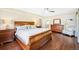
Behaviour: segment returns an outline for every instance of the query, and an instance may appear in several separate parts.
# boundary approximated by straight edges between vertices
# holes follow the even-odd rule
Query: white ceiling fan
[[[45,8],[44,7],[45,11],[52,12],[56,12],[51,8]]]

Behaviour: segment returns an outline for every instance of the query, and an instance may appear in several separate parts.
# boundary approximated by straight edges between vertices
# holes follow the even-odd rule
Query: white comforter
[[[50,29],[44,28],[37,28],[33,29],[27,29],[15,31],[17,32],[15,34],[16,36],[20,41],[26,45],[29,43],[29,37],[33,35],[35,35],[42,32],[48,31]]]

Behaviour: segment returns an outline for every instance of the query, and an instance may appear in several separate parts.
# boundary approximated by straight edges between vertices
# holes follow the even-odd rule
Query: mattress
[[[16,36],[20,41],[26,45],[30,42],[29,41],[30,36],[37,35],[37,34],[50,30],[47,28],[37,28],[33,29],[27,29],[15,31],[17,32],[15,34]]]

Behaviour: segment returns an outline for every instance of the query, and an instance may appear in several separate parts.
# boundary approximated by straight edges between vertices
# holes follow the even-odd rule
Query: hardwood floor
[[[79,43],[77,43],[77,49],[75,50],[79,50]]]
[[[53,32],[51,36],[52,38],[52,39],[48,41],[45,45],[40,48],[39,50],[78,50],[79,48],[79,44],[77,44],[76,39],[75,37],[70,37],[59,33],[55,33]],[[23,50],[21,48],[16,41],[13,41],[13,42],[5,44],[4,46],[0,46],[0,50]]]
[[[14,41],[9,43],[2,45],[4,46],[0,46],[0,50],[23,50],[21,48],[16,41]]]
[[[47,44],[40,48],[40,50],[73,50],[77,49],[76,40],[75,41],[74,37],[69,37],[59,33],[52,33],[51,37],[52,35],[52,40],[50,40]]]

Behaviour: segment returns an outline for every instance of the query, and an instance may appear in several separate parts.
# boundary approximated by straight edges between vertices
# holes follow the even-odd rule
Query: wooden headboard
[[[20,21],[15,21],[15,26],[19,26],[28,25],[34,25],[35,23],[34,22],[30,22]]]

